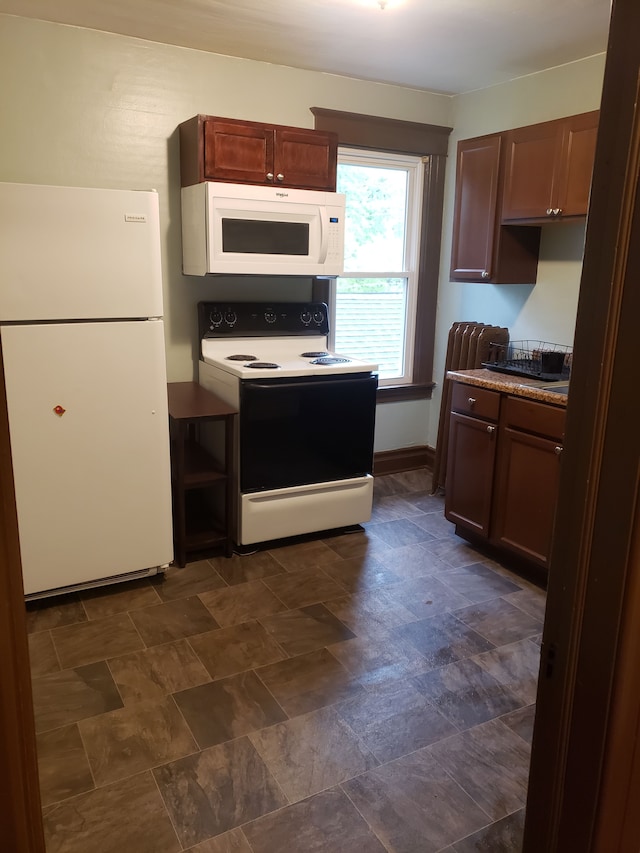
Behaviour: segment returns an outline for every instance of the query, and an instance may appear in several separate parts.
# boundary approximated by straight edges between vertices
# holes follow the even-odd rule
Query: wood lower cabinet
[[[330,132],[222,118],[213,116],[197,115],[180,125],[181,186],[187,186],[209,180],[300,188],[327,191],[336,191],[337,135]]]
[[[488,537],[491,511],[493,475],[495,464],[497,427],[490,422],[452,412],[450,421],[446,489],[446,517],[451,521],[460,524],[478,534]]]
[[[532,284],[536,279],[540,236],[539,229],[519,226],[504,226],[500,224],[504,146],[504,133],[459,141],[457,152],[456,184],[450,280],[493,283]]]
[[[597,135],[599,112],[595,111],[552,121],[515,129],[506,133],[505,176],[502,203],[502,223],[530,221],[535,223],[568,218],[583,217],[587,214]]]
[[[445,500],[445,515],[449,520],[485,537],[489,535],[492,495],[493,474],[495,465],[497,425],[500,407],[500,394],[494,391],[454,382],[451,399],[452,414],[450,419]]]
[[[565,410],[522,398],[504,397],[502,409],[493,506],[492,541],[545,568],[549,557],[557,497],[565,418]]]
[[[537,568],[547,569],[556,508],[565,413],[563,408],[455,382],[453,390],[445,498],[445,517],[457,525],[459,531],[519,557]],[[479,394],[491,395],[494,417],[488,421],[478,404]]]

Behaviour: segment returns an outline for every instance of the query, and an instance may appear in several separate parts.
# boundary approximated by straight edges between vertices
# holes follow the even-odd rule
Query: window
[[[380,386],[412,383],[418,277],[420,221],[422,202],[423,163],[422,158],[353,149],[339,150],[337,190],[347,195],[345,238],[345,271],[332,288],[331,301],[333,338],[331,344],[335,350],[378,363]]]
[[[451,128],[447,127],[316,107],[311,107],[316,129],[336,133],[343,157],[360,152],[381,161],[387,153],[394,159],[416,159],[421,162],[423,171],[422,211],[421,217],[415,294],[415,326],[412,340],[413,350],[412,379],[406,373],[403,382],[389,378],[376,394],[378,403],[429,398],[433,387],[433,368],[436,306],[440,260],[440,250],[446,156]],[[327,280],[315,279],[312,291],[314,299],[328,302],[335,307],[336,286],[329,288]],[[405,343],[404,364],[412,362]],[[380,270],[357,270],[357,272],[374,273],[377,278]],[[402,280],[408,270],[383,272],[399,272]],[[345,281],[350,275],[342,276]]]

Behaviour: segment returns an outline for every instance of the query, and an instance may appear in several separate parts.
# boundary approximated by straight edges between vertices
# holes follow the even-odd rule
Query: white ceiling
[[[611,0],[387,0],[384,11],[377,0],[106,0],[0,0],[0,12],[111,32],[216,53],[450,94],[478,89],[605,51]]]

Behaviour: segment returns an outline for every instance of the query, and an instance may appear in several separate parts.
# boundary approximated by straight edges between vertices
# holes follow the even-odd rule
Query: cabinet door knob
[[[475,406],[476,400],[475,398],[469,397],[468,400],[468,404],[470,408],[473,408]]]
[[[279,173],[276,177],[277,181],[282,182],[284,179],[284,175],[281,173]]]
[[[496,429],[496,427],[494,426],[487,426],[486,430],[487,432],[487,433],[491,434],[495,433]]]
[[[274,177],[274,174],[270,172],[268,174],[267,172],[266,178],[267,180],[272,181]]]
[[[549,216],[551,216],[553,212],[554,211],[550,208],[549,207],[546,211],[546,215]]]
[[[560,208],[556,208],[554,209],[553,210],[553,215],[556,216],[557,216],[562,212]]]
[[[563,451],[563,447],[561,446],[556,446],[554,449],[555,454],[559,456],[562,452]]]
[[[481,274],[482,279],[486,279],[489,278],[489,273],[487,270],[483,270]]]

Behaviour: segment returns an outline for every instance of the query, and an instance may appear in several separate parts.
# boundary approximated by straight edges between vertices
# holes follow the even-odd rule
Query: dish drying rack
[[[541,341],[519,340],[505,344],[499,343],[490,344],[488,360],[482,362],[482,366],[490,370],[503,373],[535,378],[550,382],[568,380],[570,376],[573,355],[572,347]]]

